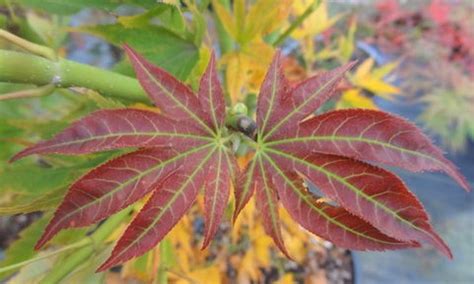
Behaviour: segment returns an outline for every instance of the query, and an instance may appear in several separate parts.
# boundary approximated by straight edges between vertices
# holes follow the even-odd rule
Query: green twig
[[[55,60],[56,56],[54,50],[51,49],[45,46],[40,45],[30,42],[19,37],[5,30],[1,29],[0,30],[0,38],[1,38],[8,41],[13,44],[24,49],[29,52],[34,54],[51,60]]]
[[[293,31],[303,23],[305,19],[311,15],[319,6],[321,2],[321,0],[315,0],[290,26],[277,38],[273,44],[273,46],[277,46],[281,44],[285,41],[288,36],[290,36]]]

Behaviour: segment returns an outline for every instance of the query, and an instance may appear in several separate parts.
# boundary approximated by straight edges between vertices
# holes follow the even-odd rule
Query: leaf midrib
[[[219,152],[218,156],[217,171],[215,181],[213,199],[211,200],[213,200],[211,208],[209,224],[207,225],[211,226],[213,224],[214,218],[214,214],[217,201],[217,194],[219,190],[220,180],[221,167],[222,159],[222,152],[223,150],[222,149],[217,151]],[[208,228],[211,229],[211,227]]]
[[[141,179],[144,176],[160,168],[164,167],[169,164],[179,160],[186,156],[199,151],[203,150],[207,147],[210,147],[211,145],[207,144],[202,146],[182,153],[168,160],[158,163],[157,165],[150,168],[138,175],[126,181],[119,186],[112,190],[108,192],[104,195],[94,200],[94,202],[88,203],[82,206],[77,208],[69,213],[63,216],[60,220],[56,222],[57,226],[62,223],[62,221],[67,219],[70,216],[80,211],[93,205],[97,204],[98,200],[103,200],[107,197],[119,191],[133,181]]]
[[[266,111],[265,117],[262,124],[263,124],[261,128],[263,132],[264,130],[265,132],[266,125],[271,113],[272,113],[273,105],[275,100],[276,90],[276,84],[277,70],[279,67],[280,66],[276,66],[273,73],[272,90],[271,95],[267,112]],[[274,63],[277,65],[279,65],[279,63]]]
[[[127,247],[123,249],[121,253],[120,253],[112,259],[118,259],[139,241],[141,237],[147,234],[156,224],[169,209],[173,205],[176,200],[183,192],[183,191],[190,181],[192,180],[199,170],[201,170],[203,165],[208,162],[210,158],[214,153],[218,147],[214,147],[214,149],[210,151],[208,155],[199,163],[191,174],[186,181],[180,187],[175,193],[171,199],[162,209],[158,215],[154,219],[153,223],[140,233],[131,244],[127,245]]]
[[[301,194],[301,193],[288,178],[279,167],[273,160],[272,158],[265,153],[262,153],[270,164],[274,167],[281,177],[283,177],[286,182],[300,198],[314,210],[316,211],[327,220],[333,224],[342,228],[346,231],[350,232],[355,235],[380,243],[391,245],[400,245],[400,243],[394,243],[380,240],[369,236],[354,230],[351,228],[341,223],[335,219],[325,213],[323,210],[316,207],[314,205],[307,197]]]
[[[440,161],[427,154],[404,148],[385,142],[378,140],[365,138],[363,137],[341,136],[330,135],[328,136],[321,136],[303,137],[287,138],[273,141],[269,141],[264,144],[271,146],[283,144],[296,142],[317,141],[321,140],[322,141],[335,141],[339,140],[347,142],[355,141],[356,142],[362,142],[370,144],[374,144],[393,149],[398,151],[416,156],[420,156],[428,159],[438,164],[442,164]]]
[[[334,77],[329,80],[320,88],[312,94],[297,107],[295,108],[275,125],[272,129],[263,136],[263,141],[265,141],[288,120],[296,113],[300,111],[300,109],[304,107],[310,101],[316,96],[320,94],[322,92],[330,85],[334,82],[340,79],[340,75],[345,72],[339,72],[338,74],[334,75]]]
[[[207,141],[215,141],[212,138],[204,136],[189,134],[183,134],[172,132],[134,132],[132,133],[115,133],[104,135],[94,136],[82,139],[65,142],[61,143],[57,143],[52,145],[41,147],[42,150],[47,149],[58,147],[67,146],[75,144],[80,144],[90,142],[95,140],[112,138],[117,137],[140,136],[144,136],[153,137],[153,138],[162,136],[166,137],[167,136],[171,137],[188,138],[197,139]],[[129,147],[135,147],[134,145]]]
[[[259,155],[258,157],[260,170],[264,184],[264,189],[266,198],[268,203],[271,208],[270,213],[271,221],[275,236],[281,244],[281,239],[279,235],[279,231],[278,220],[277,212],[275,212],[275,208],[277,211],[278,209],[271,196],[271,191],[270,193],[271,188],[268,185],[267,180],[266,173],[263,166],[262,157]]]
[[[136,56],[134,53],[133,56],[135,58],[135,62],[139,64],[142,69],[153,82],[161,88],[163,92],[167,94],[167,96],[180,106],[180,108],[186,112],[189,115],[197,122],[204,127],[204,129],[208,131],[210,135],[214,135],[214,133],[212,129],[200,118],[194,113],[192,112],[177,99],[175,98],[173,94],[158,81],[155,78],[148,70],[143,64]]]
[[[346,181],[346,180],[331,172],[306,161],[287,154],[281,151],[270,148],[266,148],[266,152],[267,151],[273,152],[274,154],[279,155],[292,160],[302,163],[307,166],[325,174],[325,175],[335,179],[340,183],[347,187],[357,195],[361,196],[369,202],[373,204],[381,209],[401,222],[415,229],[416,230],[428,235],[432,239],[431,234],[422,229],[399,215],[383,204],[382,204],[373,198]]]

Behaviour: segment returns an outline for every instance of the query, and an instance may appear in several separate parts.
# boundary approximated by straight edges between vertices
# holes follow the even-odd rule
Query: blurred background
[[[405,117],[422,128],[445,152],[473,185],[474,179],[474,2],[470,0],[423,0],[417,1],[377,0],[322,0],[244,1],[248,12],[244,24],[250,28],[244,36],[233,38],[229,20],[239,20],[239,16],[231,8],[231,1],[159,1],[104,1],[0,0],[0,28],[27,40],[51,48],[57,56],[132,76],[130,65],[124,58],[120,45],[126,41],[154,62],[194,87],[208,60],[211,47],[217,51],[228,101],[245,103],[251,111],[255,109],[255,100],[266,69],[277,47],[285,54],[285,71],[292,83],[356,59],[358,63],[338,89],[337,99],[326,105],[324,109],[362,108],[379,109]],[[200,251],[203,227],[202,199],[174,230],[163,246],[108,273],[95,275],[92,270],[105,254],[96,253],[94,263],[85,263],[63,281],[69,283],[157,283],[153,268],[165,260],[170,283],[367,283],[474,283],[474,195],[464,192],[446,176],[432,173],[414,174],[395,170],[418,196],[431,215],[434,226],[453,249],[454,260],[447,260],[430,248],[389,252],[352,252],[338,248],[301,230],[282,211],[285,241],[294,253],[296,262],[288,261],[278,254],[260,225],[254,205],[250,204],[236,224],[223,223],[216,239],[207,251]],[[52,135],[78,118],[96,109],[129,106],[147,107],[140,103],[125,101],[82,88],[57,89],[46,93],[29,91],[36,88],[35,82],[24,78],[5,81],[0,73],[0,268],[37,256],[32,247],[70,182],[86,170],[104,161],[113,153],[76,158],[55,157],[39,161],[30,159],[9,165],[7,159],[25,146]],[[62,258],[55,256],[30,263],[6,273],[0,273],[0,283],[34,283]],[[78,239],[86,230],[66,234],[54,243],[58,248]],[[24,51],[20,46],[0,37],[0,49]],[[241,155],[239,162],[244,164],[247,156]],[[281,31],[290,31],[284,38]],[[25,92],[30,95],[14,97]],[[182,23],[176,13],[183,16]]]

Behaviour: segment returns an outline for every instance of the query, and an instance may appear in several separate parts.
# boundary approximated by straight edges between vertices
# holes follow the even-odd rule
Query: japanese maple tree
[[[90,171],[73,184],[35,247],[39,249],[62,229],[88,226],[104,219],[151,193],[145,205],[130,224],[117,243],[111,255],[98,270],[102,271],[144,253],[154,247],[173,227],[192,205],[200,191],[204,189],[205,221],[204,249],[217,231],[229,198],[231,185],[234,180],[236,202],[234,220],[255,192],[265,230],[284,254],[291,258],[291,251],[286,250],[280,230],[278,211],[280,201],[294,220],[309,231],[342,247],[361,250],[386,250],[420,246],[421,243],[430,243],[448,257],[452,257],[449,248],[433,229],[423,206],[396,175],[377,166],[381,164],[400,167],[412,171],[442,171],[453,177],[465,190],[470,190],[467,181],[418,128],[402,119],[380,111],[358,110],[331,111],[314,117],[314,112],[335,94],[336,87],[353,63],[310,78],[293,87],[289,85],[281,69],[281,55],[277,52],[267,73],[258,98],[255,133],[242,134],[226,124],[226,108],[213,54],[201,81],[197,95],[187,86],[162,69],[154,66],[129,47],[124,46],[141,84],[160,112],[132,108],[98,111],[76,122],[50,140],[39,143],[17,154],[13,160],[34,154],[58,154],[77,155],[121,148],[139,148],[134,151],[113,159]],[[241,174],[236,166],[231,139],[237,135],[253,149],[254,155]],[[308,187],[308,183],[314,184],[331,202],[321,199]]]

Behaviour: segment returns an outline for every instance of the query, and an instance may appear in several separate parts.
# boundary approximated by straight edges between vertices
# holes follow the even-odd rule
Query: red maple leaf
[[[344,73],[352,64],[309,78],[298,84],[290,87],[281,69],[281,56],[277,53],[263,83],[257,105],[257,133],[255,139],[246,138],[256,153],[241,175],[237,171],[230,143],[233,131],[225,125],[225,105],[222,90],[219,83],[213,54],[201,81],[198,94],[163,70],[151,64],[126,46],[126,50],[141,84],[162,113],[134,109],[100,110],[78,121],[52,139],[37,144],[17,154],[13,160],[29,155],[54,153],[74,155],[121,148],[135,148],[139,149],[109,161],[87,173],[73,184],[35,247],[40,248],[62,229],[88,226],[110,216],[151,193],[151,196],[118,241],[110,257],[98,270],[102,271],[144,253],[155,246],[172,228],[192,205],[202,187],[205,195],[205,234],[203,247],[207,246],[216,232],[228,200],[231,181],[236,177],[236,202],[234,220],[255,191],[265,230],[285,255],[290,256],[284,245],[280,230],[278,207],[281,202],[295,220],[308,230],[343,247],[362,250],[385,250],[419,246],[421,242],[431,243],[448,257],[452,256],[448,247],[433,229],[421,204],[396,175],[372,164],[385,164],[413,171],[442,171],[450,175],[468,191],[469,185],[452,164],[441,153],[415,126],[400,118],[379,111],[359,110],[334,111],[312,117],[313,112],[334,95]],[[333,205],[319,201],[315,193],[308,189],[305,181],[310,182],[339,205]]]

